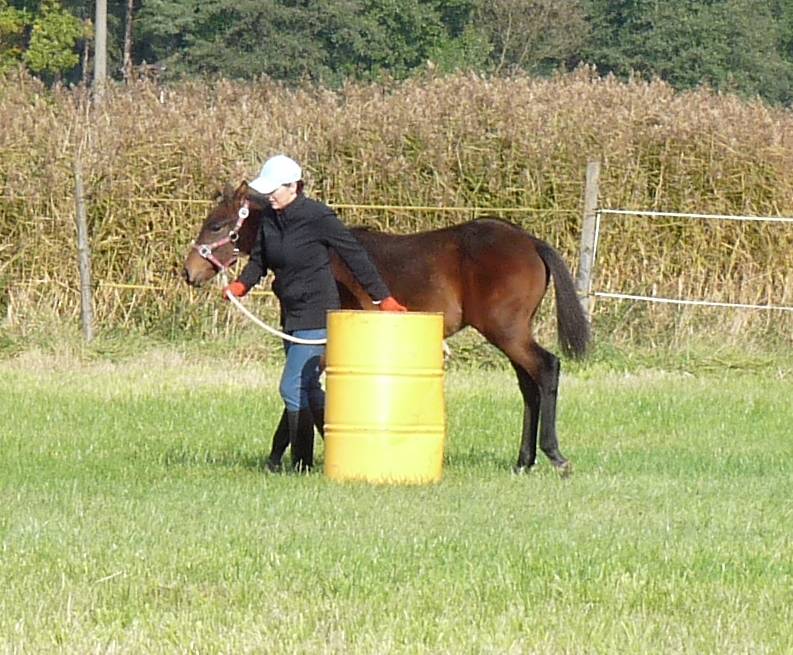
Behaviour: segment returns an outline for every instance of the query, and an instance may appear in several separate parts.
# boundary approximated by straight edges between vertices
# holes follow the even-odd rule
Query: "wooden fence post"
[[[600,165],[600,160],[592,160],[587,163],[586,176],[586,183],[584,199],[584,205],[578,273],[576,283],[576,289],[588,319],[591,313],[591,299],[590,294],[592,282],[592,272],[594,261],[596,230],[596,215],[598,204]]]
[[[74,160],[75,198],[77,233],[81,302],[81,320],[84,337],[87,343],[93,339],[93,310],[91,280],[91,263],[83,185],[82,175],[79,154],[76,154]]]

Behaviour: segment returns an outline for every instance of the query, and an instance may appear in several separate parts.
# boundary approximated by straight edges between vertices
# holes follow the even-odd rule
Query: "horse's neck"
[[[255,209],[251,209],[250,213],[240,229],[237,246],[242,254],[250,255],[261,225],[263,214],[263,210]]]

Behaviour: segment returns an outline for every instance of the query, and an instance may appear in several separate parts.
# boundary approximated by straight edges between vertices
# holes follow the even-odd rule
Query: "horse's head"
[[[219,196],[216,206],[210,211],[185,261],[183,275],[188,284],[198,287],[235,263],[240,252],[249,254],[255,239],[263,205],[261,196],[250,188],[244,180],[235,190],[227,183]]]

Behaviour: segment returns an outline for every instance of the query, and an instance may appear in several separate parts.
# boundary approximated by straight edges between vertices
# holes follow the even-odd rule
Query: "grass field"
[[[0,361],[0,653],[791,653],[793,647],[793,374],[772,367],[681,372],[637,367],[626,373],[597,365],[565,375],[561,387],[559,427],[562,450],[576,466],[572,478],[560,480],[545,460],[528,476],[512,476],[520,422],[517,391],[510,372],[462,370],[447,374],[448,436],[443,481],[431,486],[393,487],[332,483],[322,476],[266,475],[258,469],[279,411],[274,369],[243,363],[227,373],[223,361],[200,360],[164,350],[117,362],[85,362],[27,353]]]

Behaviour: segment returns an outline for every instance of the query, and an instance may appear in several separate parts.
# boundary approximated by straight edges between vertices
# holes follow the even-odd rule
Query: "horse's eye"
[[[219,232],[222,226],[220,223],[213,223],[209,225],[211,232]]]

